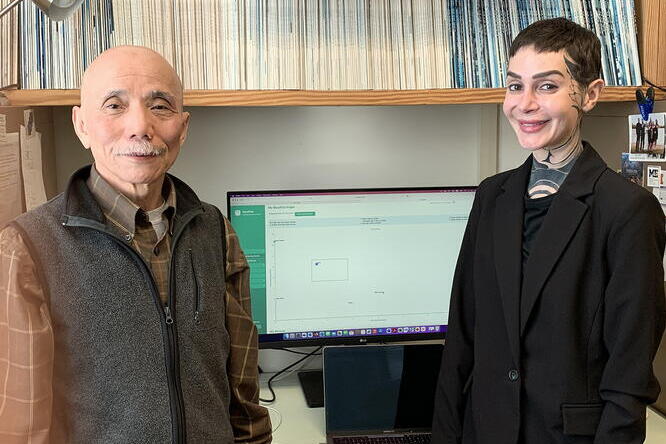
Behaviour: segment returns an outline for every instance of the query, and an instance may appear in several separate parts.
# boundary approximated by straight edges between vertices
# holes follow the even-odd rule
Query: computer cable
[[[645,78],[643,78],[644,82],[649,85],[653,87],[662,91],[666,92],[666,87],[664,86],[657,85],[649,80]]]
[[[292,367],[290,370],[282,374],[273,380],[273,382],[277,382],[284,379],[288,377],[293,373],[298,371],[304,368],[308,364],[310,359],[316,356],[321,356],[322,354],[320,351],[319,353],[315,353],[307,359],[301,361],[301,363],[297,366]],[[295,352],[295,351],[278,348],[274,350],[287,351],[291,351],[297,354],[302,355],[308,355],[308,352]],[[258,369],[260,374],[265,373],[259,365]]]
[[[287,348],[278,348],[278,350],[280,350],[295,354],[304,355],[311,355],[311,353],[298,351],[289,349]],[[321,352],[319,353],[312,354],[312,356],[316,356],[321,355]]]
[[[272,383],[276,378],[289,370],[307,359],[313,356],[323,348],[321,345],[311,352],[306,354],[301,358],[277,372],[267,380],[267,385],[272,397],[271,399],[265,399],[259,398],[260,402],[270,403],[268,404],[275,402],[276,398],[275,392],[272,387]]]
[[[281,380],[285,379],[291,375],[292,373],[297,372],[301,370],[308,364],[310,359],[316,356],[322,355],[320,354],[322,353],[317,353],[304,360],[297,366],[295,366],[275,379],[273,382],[277,382]]]
[[[278,418],[278,422],[277,425],[272,424],[272,433],[274,433],[278,430],[282,423],[283,418],[279,410],[269,406],[263,406],[270,411],[275,412]],[[271,423],[273,423],[272,419],[271,418]],[[273,444],[278,444],[274,442]]]

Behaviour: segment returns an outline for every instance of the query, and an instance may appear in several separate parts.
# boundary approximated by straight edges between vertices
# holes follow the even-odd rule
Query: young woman
[[[660,389],[651,368],[665,324],[663,260],[665,216],[653,195],[611,171],[590,144],[581,140],[581,117],[596,105],[604,84],[600,76],[600,42],[593,33],[563,18],[537,22],[524,29],[511,44],[504,111],[522,147],[531,154],[522,166],[484,180],[479,186],[461,249],[453,287],[449,323],[433,421],[433,443],[642,443],[645,435],[645,407],[656,399]]]

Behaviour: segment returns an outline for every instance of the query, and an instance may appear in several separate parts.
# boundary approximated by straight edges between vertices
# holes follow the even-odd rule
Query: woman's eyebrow
[[[532,76],[533,79],[541,78],[546,77],[552,75],[558,75],[562,77],[564,77],[563,73],[558,70],[551,70],[539,73],[538,73]]]
[[[558,75],[564,77],[564,76],[561,71],[557,70],[548,70],[550,71],[546,71],[535,74],[532,77],[532,79],[536,79],[546,77],[552,75]],[[511,71],[507,71],[507,77],[512,77],[518,79],[523,79],[521,78],[523,77],[518,74]]]

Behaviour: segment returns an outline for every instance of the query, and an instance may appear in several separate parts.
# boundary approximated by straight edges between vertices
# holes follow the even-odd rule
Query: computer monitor
[[[258,329],[260,348],[416,340],[442,338],[446,332],[451,286],[459,250],[474,197],[475,187],[455,187],[266,191],[233,191],[227,193],[228,214],[250,266],[250,285],[253,318]]]

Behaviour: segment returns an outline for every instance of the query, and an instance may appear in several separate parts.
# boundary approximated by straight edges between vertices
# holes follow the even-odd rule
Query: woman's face
[[[507,75],[507,89],[503,106],[503,111],[514,130],[521,146],[530,151],[542,149],[549,151],[579,143],[579,125],[583,110],[583,98],[581,94],[581,88],[571,75],[566,62],[567,55],[563,50],[558,52],[537,52],[532,45],[520,49],[510,60]]]

